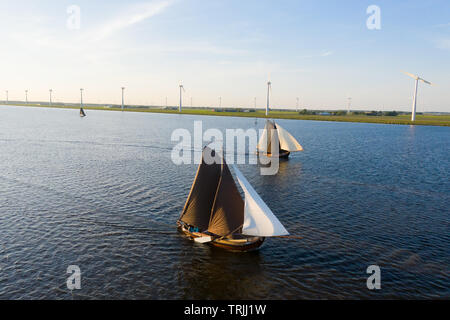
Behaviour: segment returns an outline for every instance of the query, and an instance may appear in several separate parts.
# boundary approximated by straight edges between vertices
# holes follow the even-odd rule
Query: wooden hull
[[[227,238],[221,239],[215,239],[207,243],[213,246],[217,247],[231,251],[239,251],[243,252],[248,251],[252,251],[258,249],[263,243],[265,239],[264,237],[244,236],[240,239],[231,239]],[[200,237],[209,236],[209,235],[203,233],[197,232],[191,232],[184,226],[179,226],[179,230],[185,234],[193,240]]]
[[[279,158],[286,159],[289,157],[290,153],[290,152],[285,150],[281,150],[279,154],[278,155]],[[269,153],[259,153],[267,157],[271,157],[276,156]]]

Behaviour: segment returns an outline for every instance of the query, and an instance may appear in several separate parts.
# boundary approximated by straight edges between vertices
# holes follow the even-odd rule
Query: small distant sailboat
[[[289,233],[256,192],[239,170],[233,165],[236,177],[245,195],[245,200],[243,200],[228,166],[223,158],[220,164],[207,164],[204,159],[206,153],[215,156],[215,151],[205,146],[202,156],[202,161],[198,168],[197,173],[182,213],[177,222],[179,229],[195,241],[201,243],[208,243],[214,246],[234,251],[247,251],[257,249],[263,244],[265,237],[278,236],[285,236]]]
[[[86,115],[86,114],[83,108],[83,93],[84,89],[82,88],[80,88],[80,117],[85,117]]]
[[[303,147],[299,143],[291,134],[274,121],[267,120],[263,133],[258,143],[257,147],[257,151],[269,157],[275,156],[279,156],[279,158],[288,158],[291,152],[303,151]],[[279,145],[278,154],[271,154],[271,146],[275,143]]]

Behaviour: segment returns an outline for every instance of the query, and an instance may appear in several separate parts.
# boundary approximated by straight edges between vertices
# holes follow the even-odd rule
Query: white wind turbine
[[[122,93],[122,101],[121,110],[123,113],[124,109],[124,93],[125,87],[121,87]]]
[[[411,77],[414,79],[415,79],[415,86],[413,99],[412,112],[411,121],[415,121],[415,117],[416,109],[417,98],[418,82],[419,80],[427,84],[432,85],[433,85],[432,83],[423,79],[416,75],[403,71],[402,72]]]
[[[271,83],[270,79],[267,83],[267,99],[266,112],[266,116],[268,116],[270,105],[270,99],[271,87]]]
[[[180,90],[180,98],[179,111],[181,114],[182,110],[182,91],[185,91],[184,87],[181,83],[179,86]]]

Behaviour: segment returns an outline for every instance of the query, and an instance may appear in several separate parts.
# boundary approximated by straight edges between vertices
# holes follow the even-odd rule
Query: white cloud
[[[139,23],[149,18],[160,14],[173,4],[173,1],[165,0],[163,1],[157,1],[149,2],[133,6],[125,13],[106,23],[99,27],[95,34],[95,40],[100,40],[106,38],[123,29],[127,28],[131,26]]]
[[[334,51],[329,50],[327,51],[323,51],[323,52],[319,54],[317,52],[316,54],[304,55],[297,58],[299,58],[303,59],[306,58],[310,58],[325,57],[329,56],[335,53],[334,52]]]
[[[334,52],[332,51],[326,51],[324,52],[320,55],[320,56],[324,57],[332,55]]]
[[[435,44],[437,48],[446,50],[450,50],[450,38],[441,38],[436,40],[435,39]]]

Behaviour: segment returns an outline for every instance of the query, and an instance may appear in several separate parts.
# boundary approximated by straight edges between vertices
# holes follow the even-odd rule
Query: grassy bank
[[[450,126],[450,115],[416,115],[416,121],[410,121],[410,115],[384,116],[352,115],[342,115],[338,116],[334,115],[302,115],[294,111],[281,111],[271,110],[268,118],[275,119],[312,120],[321,121],[355,122],[370,123],[394,124],[409,125],[422,125],[445,126]],[[266,118],[264,110],[257,110],[254,112],[235,112],[215,111],[211,109],[193,109],[185,107],[181,114],[213,116],[227,116],[257,118]],[[179,114],[178,110],[151,108],[126,107],[125,112],[147,112],[173,114]],[[85,110],[98,110],[121,111],[120,107],[84,106]],[[79,109],[79,105],[67,106],[61,106],[57,105],[50,108]],[[14,104],[19,106],[36,107],[50,107],[43,105],[24,105]]]

